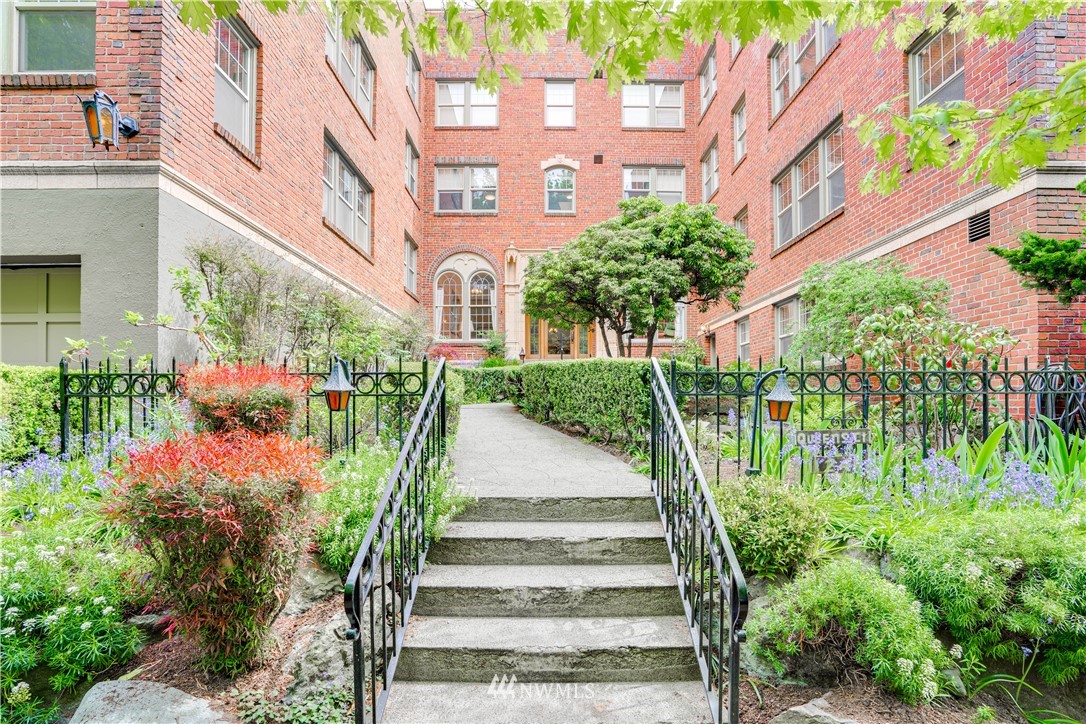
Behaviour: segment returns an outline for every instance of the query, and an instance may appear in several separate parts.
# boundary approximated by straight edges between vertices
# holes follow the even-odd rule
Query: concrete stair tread
[[[457,683],[398,681],[391,689],[383,721],[387,724],[494,724],[505,723],[528,724],[567,724],[573,722],[628,723],[675,722],[698,723],[711,721],[704,688],[700,680],[663,683],[591,682],[571,684],[553,684],[543,683],[506,685],[502,690],[488,683]]]
[[[681,648],[693,651],[689,629],[683,616],[657,616],[613,618],[485,618],[412,616],[404,641],[405,648],[540,651],[610,650],[627,648],[660,649]]]
[[[648,586],[676,589],[675,575],[669,564],[593,565],[476,565],[436,564],[425,567],[420,585],[429,589],[452,588],[571,588],[577,587],[642,588]]]
[[[587,522],[549,521],[491,521],[463,522],[455,521],[449,524],[442,539],[478,539],[482,538],[513,539],[526,539],[537,538],[575,540],[588,540],[606,538],[663,538],[662,526],[658,521],[634,522],[595,521]]]

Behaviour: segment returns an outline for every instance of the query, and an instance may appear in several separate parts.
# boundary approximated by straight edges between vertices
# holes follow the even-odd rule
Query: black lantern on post
[[[795,400],[788,386],[785,371],[780,371],[777,381],[773,389],[767,397],[768,411],[770,420],[777,422],[783,422],[787,420],[792,406]]]
[[[761,455],[762,451],[761,438],[762,433],[761,412],[761,390],[765,381],[776,374],[777,381],[773,389],[766,398],[770,420],[779,423],[786,421],[788,417],[795,399],[788,386],[786,377],[787,367],[781,367],[758,375],[753,388],[755,398],[754,405],[753,426],[749,465],[747,471],[747,475],[757,475],[761,473]]]
[[[521,347],[518,357],[519,357],[519,361],[522,363],[525,361],[526,355],[525,351],[523,347]]]
[[[323,392],[330,412],[337,412],[346,410],[352,392],[354,388],[350,381],[350,371],[346,362],[337,356],[332,364],[330,373],[323,387]]]
[[[118,134],[130,139],[139,132],[138,121],[128,116],[121,117],[117,103],[107,94],[96,89],[90,99],[79,98],[92,147],[100,144],[107,148],[118,146]]]

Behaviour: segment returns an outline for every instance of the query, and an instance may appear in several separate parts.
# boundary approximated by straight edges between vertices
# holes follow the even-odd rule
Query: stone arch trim
[[[431,290],[436,280],[436,271],[450,258],[457,255],[467,253],[474,254],[481,257],[490,265],[495,277],[495,282],[499,289],[505,284],[503,263],[487,250],[470,244],[457,244],[443,250],[431,263],[426,274],[426,281]]]

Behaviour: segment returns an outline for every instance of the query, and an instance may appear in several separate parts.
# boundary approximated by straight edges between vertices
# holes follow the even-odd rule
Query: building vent
[[[973,216],[968,219],[968,241],[971,243],[990,237],[990,209]]]
[[[602,164],[604,160],[604,154],[600,153],[595,153],[593,159],[593,163],[597,165]]]

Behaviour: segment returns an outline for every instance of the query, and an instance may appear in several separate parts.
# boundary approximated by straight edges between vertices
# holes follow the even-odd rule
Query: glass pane
[[[547,352],[548,356],[557,356],[562,357],[570,355],[571,351],[572,330],[557,327],[552,324],[548,324],[547,337]]]
[[[95,12],[93,8],[85,11],[80,10],[20,11],[22,60],[19,67],[25,71],[95,71]]]
[[[820,209],[820,202],[817,184],[807,195],[801,197],[798,204],[799,220],[799,226],[800,230],[806,229],[814,224],[821,218]]]
[[[796,80],[797,85],[801,85],[813,75],[818,59],[816,54],[817,50],[812,29],[808,34],[810,38],[806,45],[802,45],[802,40],[798,46],[796,64],[798,72],[798,76]]]
[[[573,171],[569,169],[551,169],[546,172],[546,186],[548,190],[567,189],[573,189]]]
[[[625,85],[623,88],[623,106],[642,106],[646,107],[649,105],[650,93],[650,87],[647,85]]]
[[[437,83],[437,103],[439,106],[454,105],[458,105],[462,106],[464,103],[464,84],[460,83]]]
[[[575,126],[574,115],[574,109],[571,107],[546,107],[546,125],[551,126]]]
[[[683,197],[681,193],[667,192],[660,192],[655,195],[666,205],[673,205],[682,201]]]
[[[547,211],[556,211],[569,212],[573,211],[573,191],[547,191],[548,200]]]
[[[839,169],[827,177],[828,195],[828,211],[834,210],[844,205],[845,199],[845,187],[844,172],[843,167]]]
[[[580,356],[587,357],[590,355],[589,348],[590,327],[586,325],[580,325],[578,328],[578,351]]]
[[[648,107],[624,107],[623,112],[623,125],[629,127],[646,127],[650,125],[650,116]]]
[[[470,84],[470,101],[473,108],[484,106],[497,106],[497,95],[485,90],[477,88],[474,84]]]
[[[931,103],[944,104],[953,101],[960,101],[965,99],[965,76],[964,72],[960,72],[943,86],[929,96],[924,102]]]
[[[436,188],[444,190],[448,190],[452,189],[463,190],[463,169],[459,168],[438,168],[436,174]]]
[[[827,136],[825,141],[826,155],[826,165],[827,171],[832,171],[843,164],[843,130],[839,128],[835,131]]]
[[[529,342],[528,355],[534,357],[538,357],[540,349],[540,334],[539,336],[540,320],[530,316],[528,325],[529,333]]]
[[[791,208],[787,208],[778,214],[778,237],[777,241],[779,245],[791,240],[793,236]]]
[[[471,169],[471,185],[473,189],[492,188],[496,188],[497,184],[497,170],[492,167],[475,167]]]
[[[681,103],[681,86],[677,85],[655,85],[656,105],[658,109],[662,106],[679,107]]]
[[[681,194],[683,187],[683,173],[682,169],[661,168],[657,170],[657,192],[677,192]]]
[[[471,110],[471,123],[475,126],[490,126],[497,125],[497,106],[482,106],[484,107],[473,106]]]
[[[632,195],[647,195],[650,189],[650,169],[639,168],[637,169],[624,169],[624,189]]]
[[[656,113],[656,125],[663,127],[680,127],[682,124],[681,110],[677,108],[657,108]]]
[[[438,107],[438,125],[452,126],[453,125],[464,125],[464,108],[461,106]]]
[[[573,83],[564,83],[550,82],[546,84],[546,105],[573,106],[574,87]]]
[[[463,190],[455,191],[438,191],[438,206],[439,210],[463,210]]]
[[[496,192],[493,190],[488,190],[478,191],[474,190],[471,192],[472,202],[472,210],[496,210]]]
[[[802,195],[812,188],[817,186],[819,177],[819,168],[818,164],[819,156],[817,148],[798,162],[798,194]]]

